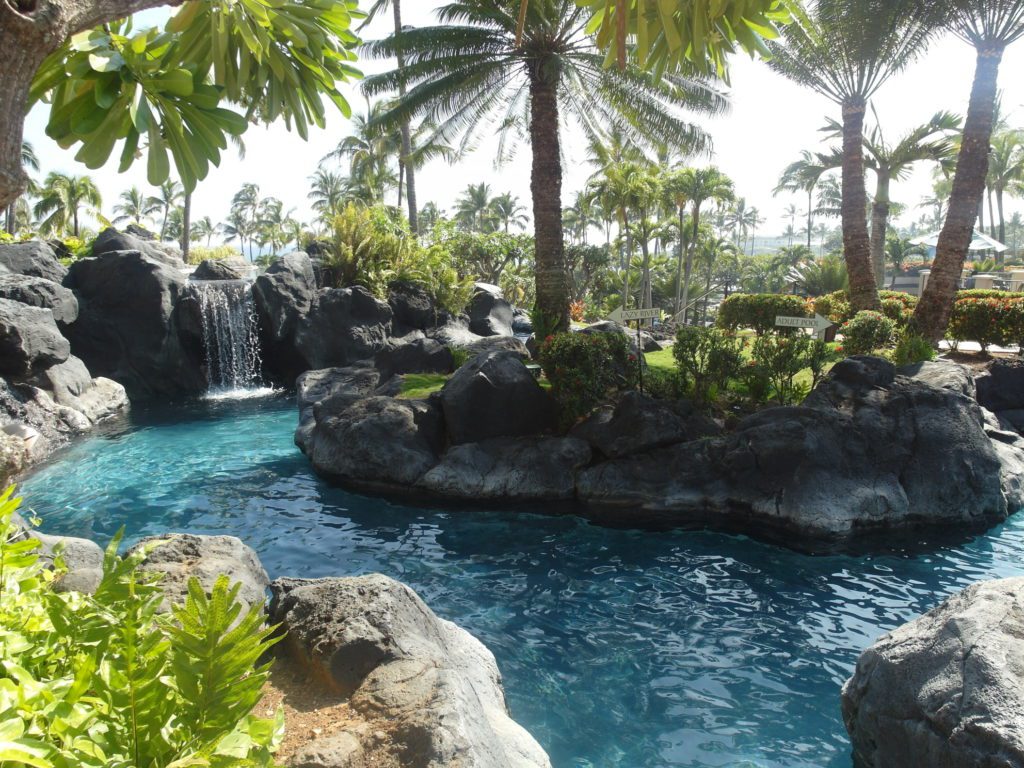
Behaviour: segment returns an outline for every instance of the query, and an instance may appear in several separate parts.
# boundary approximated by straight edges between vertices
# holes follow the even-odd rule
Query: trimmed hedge
[[[719,308],[717,323],[722,328],[735,331],[746,328],[753,329],[759,336],[776,330],[775,321],[776,316],[807,317],[814,316],[807,300],[799,296],[780,294],[734,294],[726,299]]]
[[[900,327],[905,327],[913,314],[918,302],[918,297],[900,291],[880,290],[879,295],[882,307],[882,313],[893,321]],[[838,324],[844,323],[853,318],[855,314],[849,302],[848,295],[845,290],[841,290],[813,299],[814,311]]]
[[[965,341],[973,341],[980,344],[982,351],[987,351],[989,346],[1014,344],[1021,345],[1024,341],[1024,295],[1005,292],[965,291],[960,293],[953,307],[946,335],[955,345]],[[977,293],[987,294],[998,293],[998,297],[969,295]]]
[[[866,310],[858,313],[850,320],[842,325],[843,343],[842,350],[847,356],[872,354],[875,350],[889,346],[893,341],[896,331],[896,325],[894,321],[882,313]]]
[[[637,362],[636,352],[632,352],[625,333],[595,333],[589,334],[570,332],[547,336],[540,348],[540,364],[545,375],[551,383],[551,392],[559,406],[560,420],[563,427],[568,428],[603,402],[613,393],[633,386]]]

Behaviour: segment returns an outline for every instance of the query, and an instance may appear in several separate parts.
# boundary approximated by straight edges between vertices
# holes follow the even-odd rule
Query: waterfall
[[[256,390],[262,388],[261,361],[257,321],[250,284],[244,281],[197,281],[196,285],[201,303],[203,339],[205,347],[209,392],[227,394]]]

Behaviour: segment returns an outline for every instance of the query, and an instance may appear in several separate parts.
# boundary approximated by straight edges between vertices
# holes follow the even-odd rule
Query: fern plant
[[[270,667],[258,663],[275,640],[263,625],[260,605],[243,614],[237,599],[239,587],[220,577],[207,597],[197,579],[190,580],[186,602],[169,615],[160,613],[162,596],[154,576],[136,570],[152,547],[122,558],[116,554],[123,535],[118,534],[105,551],[103,579],[94,595],[55,592],[52,587],[64,566],[58,553],[53,571],[44,568],[38,557],[39,542],[23,533],[13,520],[20,501],[9,487],[0,499],[0,763],[45,768],[93,767],[124,768],[166,768],[248,766],[270,767],[283,731],[283,714],[267,720],[253,715]]]

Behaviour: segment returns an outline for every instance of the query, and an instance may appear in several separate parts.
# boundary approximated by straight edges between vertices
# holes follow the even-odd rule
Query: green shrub
[[[829,319],[834,323],[841,324],[850,319],[853,314],[849,301],[848,295],[845,289],[814,298],[813,301],[813,311]]]
[[[272,754],[282,734],[282,714],[272,721],[255,717],[252,712],[260,700],[269,665],[256,666],[273,642],[259,605],[243,616],[237,598],[239,586],[230,587],[226,577],[219,578],[208,597],[195,578],[189,583],[187,601],[168,616],[158,612],[164,596],[154,582],[157,577],[136,571],[146,551],[121,559],[116,554],[120,533],[106,550],[102,580],[94,596],[54,591],[54,574],[44,569],[38,557],[39,541],[22,537],[12,521],[19,502],[9,489],[0,498],[0,663],[3,669],[0,699],[0,760],[4,765],[55,768],[78,766],[274,766]],[[58,555],[56,569],[64,567]]]
[[[957,292],[955,299],[957,301],[964,299],[1020,299],[1024,298],[1024,293],[997,290],[993,289],[970,289]]]
[[[448,346],[451,353],[455,370],[460,368],[469,360],[469,352],[467,349],[460,347]]]
[[[717,321],[718,325],[724,329],[736,331],[747,328],[753,329],[759,335],[775,330],[776,316],[805,317],[811,316],[807,301],[801,297],[783,294],[734,294],[726,299],[720,306]]]
[[[930,342],[918,335],[906,332],[901,334],[893,353],[893,360],[896,365],[907,365],[934,360],[937,352]]]
[[[858,313],[850,320],[842,325],[842,331],[844,338],[842,349],[846,355],[864,355],[871,354],[874,350],[889,346],[895,337],[896,326],[894,321],[879,312],[867,310]]]
[[[821,379],[829,363],[836,358],[832,345],[802,334],[793,336],[766,335],[756,339],[751,350],[751,358],[744,371],[749,396],[757,402],[766,402],[772,395],[780,405],[788,405],[800,402]],[[810,383],[797,381],[797,377],[804,371],[809,369],[811,374]]]
[[[685,397],[687,391],[677,370],[667,370],[659,368],[648,367],[645,371],[643,377],[643,388],[645,393],[653,398],[663,400],[676,400]]]
[[[956,344],[965,341],[976,341],[981,347],[982,351],[987,351],[989,346],[1021,342],[1024,338],[1024,298],[1019,294],[1002,293],[1000,297],[975,297],[959,298],[965,292],[961,292],[953,306],[946,335]]]
[[[727,389],[729,384],[739,376],[743,362],[742,357],[743,341],[731,333],[717,328],[702,328],[691,326],[682,326],[677,332],[673,353],[681,378],[687,393],[697,404],[708,405]]]
[[[187,263],[193,265],[197,265],[206,260],[218,260],[235,259],[242,258],[238,247],[227,245],[221,245],[212,247],[198,246],[190,246]]]
[[[891,291],[879,291],[883,314],[894,322],[898,328],[905,328],[912,317],[918,303],[918,298],[907,293]]]
[[[634,381],[637,364],[636,354],[631,351],[625,336],[619,333],[583,333],[569,332],[548,336],[540,347],[540,362],[543,372],[551,384],[551,392],[558,404],[562,426],[567,428],[589,413],[616,391],[631,387]]]
[[[332,242],[323,260],[327,282],[339,287],[362,285],[379,298],[386,299],[389,284],[394,281],[407,281],[421,285],[442,308],[456,313],[462,311],[468,303],[473,289],[473,277],[459,275],[450,253],[442,244],[436,243],[427,248],[422,247],[403,225],[396,223],[381,207],[363,208],[350,203],[332,221]]]

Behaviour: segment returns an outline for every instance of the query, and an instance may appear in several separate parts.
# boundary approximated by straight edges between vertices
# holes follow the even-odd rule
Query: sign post
[[[806,318],[783,316],[776,316],[774,324],[778,327],[810,329],[814,331],[815,336],[820,340],[824,340],[825,332],[834,324],[829,320],[816,313],[813,318]]]
[[[641,333],[641,325],[644,320],[660,320],[663,315],[661,308],[626,310],[620,307],[610,313],[608,320],[624,325],[631,321],[636,321],[638,375],[639,391],[643,394],[643,347]]]

